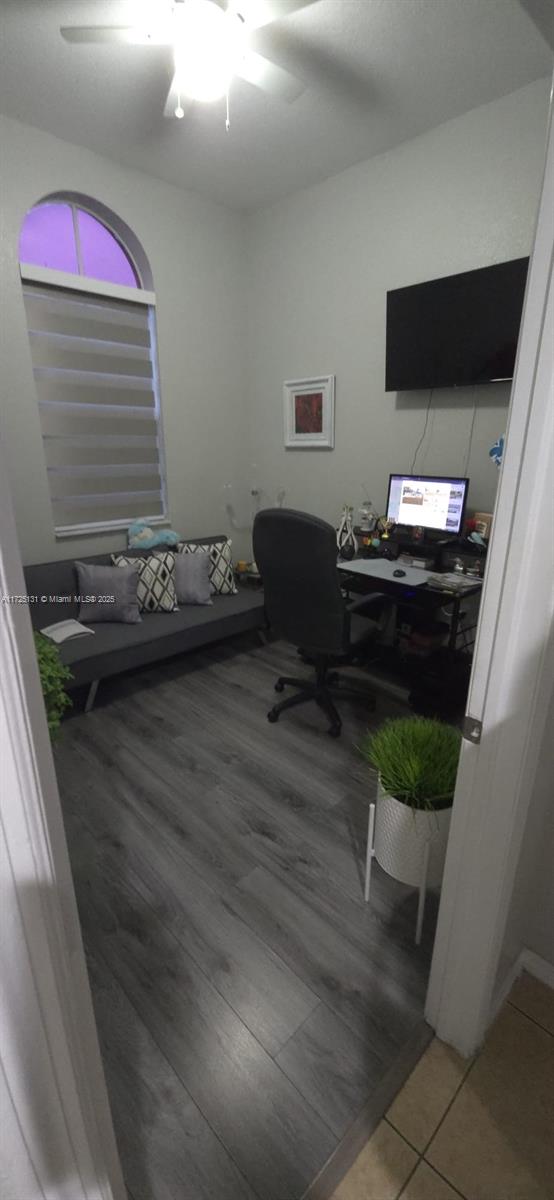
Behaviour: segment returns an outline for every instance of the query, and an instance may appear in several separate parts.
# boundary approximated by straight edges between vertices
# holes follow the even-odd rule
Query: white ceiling
[[[307,89],[292,105],[268,97],[247,83],[235,82],[231,94],[231,131],[225,132],[223,103],[195,105],[192,114],[180,122],[163,119],[162,111],[172,70],[168,51],[161,48],[65,44],[59,33],[60,24],[130,24],[137,0],[0,0],[2,55],[0,75],[0,111],[158,177],[238,208],[256,207],[336,173],[466,111],[516,89],[551,72],[551,52],[518,0],[320,0],[256,33],[256,48],[304,80]]]

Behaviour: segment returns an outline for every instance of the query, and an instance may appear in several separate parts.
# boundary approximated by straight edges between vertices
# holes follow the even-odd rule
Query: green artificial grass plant
[[[434,719],[419,717],[409,717],[387,721],[374,733],[368,734],[361,745],[361,753],[379,773],[383,789],[390,795],[415,809],[442,809],[452,806],[462,736],[458,729]]]
[[[72,704],[65,690],[65,682],[72,678],[72,672],[62,663],[56,644],[40,633],[35,632],[34,636],[41,683],[50,735],[53,741],[58,733],[62,716],[65,708]]]

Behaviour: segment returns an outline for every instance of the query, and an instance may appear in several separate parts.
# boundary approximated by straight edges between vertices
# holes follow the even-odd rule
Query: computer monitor
[[[422,527],[427,530],[439,531],[447,535],[456,536],[462,530],[469,482],[469,478],[453,478],[433,476],[390,474],[386,516],[400,526],[413,527]]]

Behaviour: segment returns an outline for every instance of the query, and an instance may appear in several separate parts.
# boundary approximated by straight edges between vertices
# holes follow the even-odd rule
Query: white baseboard
[[[531,950],[523,948],[497,988],[492,1006],[493,1018],[496,1016],[508,997],[514,984],[524,970],[554,990],[554,965]]]
[[[520,964],[520,970],[524,970],[554,990],[554,965],[539,955],[532,951],[527,949],[523,949],[518,960]]]
[[[491,1006],[491,1013],[490,1024],[494,1020],[505,1003],[509,995],[516,980],[524,969],[520,954],[506,972],[501,981],[497,985],[495,989]]]

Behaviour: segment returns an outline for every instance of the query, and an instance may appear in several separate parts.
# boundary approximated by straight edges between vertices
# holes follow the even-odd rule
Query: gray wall
[[[285,487],[287,504],[309,509],[335,521],[344,501],[358,505],[367,494],[382,509],[390,470],[408,470],[424,427],[427,393],[384,393],[385,299],[386,289],[529,253],[543,159],[549,84],[539,82],[450,122],[417,139],[260,212],[243,216],[10,119],[0,118],[2,227],[1,249],[3,368],[0,378],[0,432],[5,442],[24,562],[92,553],[124,544],[124,534],[55,541],[17,261],[18,231],[25,211],[45,194],[64,189],[91,195],[117,213],[138,235],[150,260],[158,299],[158,339],[171,520],[184,535],[228,529],[241,556],[248,550],[248,533],[234,532],[225,516],[225,499],[234,505],[239,526],[248,527],[251,517],[250,486],[258,486],[266,503]],[[428,427],[415,467],[421,471],[450,473],[467,470],[471,478],[470,506],[492,509],[498,476],[487,451],[505,427],[508,385],[434,393]],[[337,374],[336,447],[332,452],[283,450],[282,381],[324,372]]]
[[[388,289],[528,254],[531,246],[544,158],[549,84],[543,80],[449,122],[412,141],[253,215],[248,230],[248,377],[250,453],[248,469],[270,496],[284,486],[287,503],[336,521],[344,501],[358,506],[366,493],[381,511],[385,503],[389,471],[408,471],[424,426],[428,393],[387,394],[384,390],[385,298]],[[505,426],[510,385],[498,384],[480,388],[438,391],[433,395],[427,435],[418,456],[416,469],[429,473],[468,473],[471,479],[469,507],[490,511],[494,502],[498,474],[487,452]],[[336,438],[333,452],[283,449],[282,381],[323,373],[336,373]],[[475,404],[472,450],[466,460]]]
[[[19,227],[26,211],[45,194],[60,190],[78,191],[101,201],[127,222],[142,243],[152,269],[156,293],[159,358],[171,520],[183,535],[219,532],[226,525],[222,488],[242,475],[243,411],[243,219],[238,214],[17,122],[0,117],[2,230],[0,250],[2,365],[0,376],[0,431],[6,448],[23,560],[27,563],[96,552],[126,545],[125,533],[55,541],[17,259]]]

